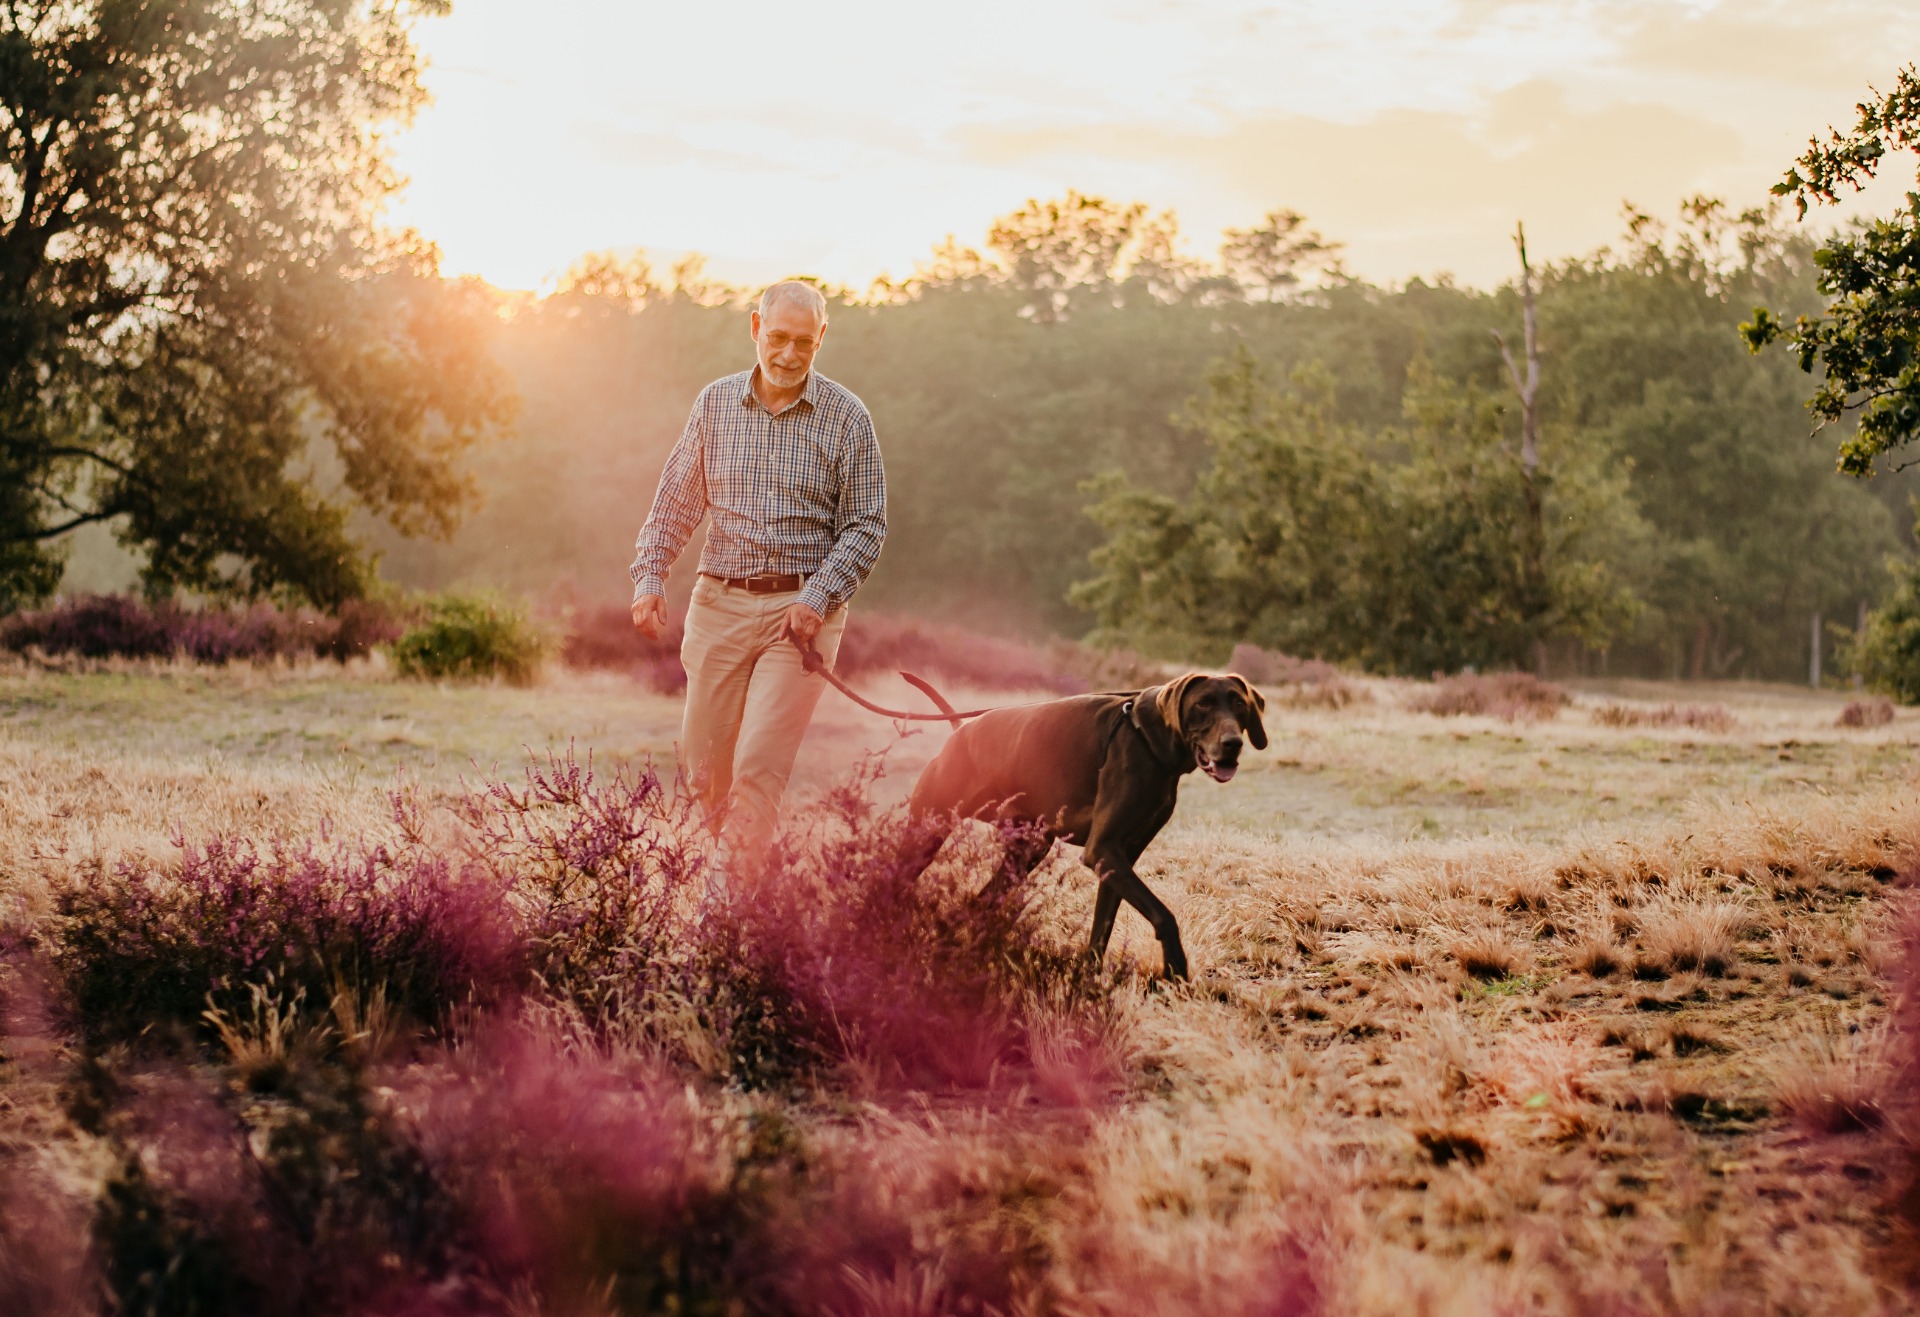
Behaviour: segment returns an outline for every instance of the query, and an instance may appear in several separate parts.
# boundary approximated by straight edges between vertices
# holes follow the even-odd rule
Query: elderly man
[[[766,289],[750,319],[757,365],[709,384],[696,399],[685,431],[668,458],[631,567],[634,626],[643,636],[658,637],[665,625],[664,577],[704,515],[713,517],[688,615],[681,655],[689,678],[682,734],[682,768],[708,808],[709,822],[735,852],[757,850],[774,826],[781,797],[824,682],[805,672],[789,631],[833,662],[846,621],[848,603],[877,560],[886,530],[884,472],[871,418],[859,398],[811,369],[827,328],[826,300],[806,282],[784,281]]]

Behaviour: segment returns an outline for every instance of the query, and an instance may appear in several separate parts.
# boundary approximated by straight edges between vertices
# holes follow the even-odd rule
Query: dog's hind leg
[[[930,814],[909,817],[909,833],[903,845],[899,862],[902,872],[912,881],[916,881],[934,861],[950,836],[956,822],[952,815]]]
[[[998,901],[1022,884],[1052,851],[1054,839],[1050,833],[1038,830],[1030,831],[1023,829],[1006,837],[1005,849],[993,875],[976,896],[979,902]]]

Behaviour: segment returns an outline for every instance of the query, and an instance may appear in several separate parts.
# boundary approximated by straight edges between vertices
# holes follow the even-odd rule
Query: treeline
[[[888,463],[893,528],[864,604],[1028,632],[1103,633],[1153,648],[1219,657],[1238,638],[1382,669],[1417,671],[1511,658],[1497,612],[1502,495],[1471,493],[1499,479],[1518,442],[1519,412],[1494,332],[1520,343],[1520,296],[1419,280],[1387,289],[1342,274],[1335,249],[1285,212],[1226,238],[1218,265],[1181,259],[1171,217],[1070,194],[1063,202],[1032,204],[994,226],[984,253],[948,245],[907,282],[837,295],[820,369],[857,391],[874,411]],[[1633,214],[1619,246],[1538,270],[1543,468],[1557,569],[1574,592],[1549,634],[1553,667],[1661,676],[1794,678],[1806,672],[1811,616],[1847,625],[1886,589],[1885,556],[1901,547],[1907,483],[1894,476],[1863,484],[1834,475],[1831,441],[1809,438],[1803,377],[1783,355],[1750,356],[1737,331],[1757,303],[1788,313],[1819,308],[1810,240],[1768,215],[1696,200],[1671,225]],[[387,574],[423,587],[470,580],[597,601],[625,597],[625,567],[660,466],[702,384],[752,363],[742,291],[705,283],[691,263],[661,280],[638,258],[583,261],[554,294],[510,305],[495,346],[523,396],[518,438],[483,452],[474,464],[485,502],[449,543],[384,540]],[[1247,465],[1305,424],[1364,480],[1339,496],[1292,487],[1294,574],[1265,588],[1215,561],[1157,573],[1115,487],[1171,505],[1282,492]],[[1410,523],[1423,470],[1456,483],[1422,495],[1453,529]],[[1222,415],[1252,405],[1264,411],[1254,430],[1223,446]],[[1461,640],[1460,618],[1505,641]],[[1435,606],[1434,590],[1477,596]]]
[[[1910,210],[1813,251],[1802,230],[1695,201],[1669,229],[1636,215],[1619,247],[1537,272],[1544,375],[1525,443],[1494,331],[1521,343],[1519,296],[1422,281],[1381,289],[1342,274],[1336,249],[1287,211],[1225,235],[1213,260],[1187,256],[1172,215],[1072,194],[1012,211],[973,250],[949,242],[908,280],[837,297],[823,368],[861,393],[875,410],[893,481],[893,534],[864,604],[1032,633],[1099,634],[1184,656],[1222,658],[1236,639],[1388,671],[1514,663],[1658,674],[1793,676],[1804,671],[1811,619],[1850,620],[1881,591],[1906,519],[1901,479],[1855,484],[1832,474],[1833,437],[1809,442],[1795,358],[1816,371],[1820,414],[1850,426],[1841,450],[1859,471],[1915,437]],[[551,297],[511,298],[441,277],[431,245],[380,223],[398,181],[387,146],[424,97],[409,10],[293,1],[157,25],[143,6],[0,7],[21,76],[1,80],[0,269],[11,297],[0,323],[0,614],[32,605],[60,586],[121,584],[69,554],[76,536],[112,535],[134,561],[145,593],[344,606],[377,586],[367,547],[384,548],[386,574],[410,585],[480,584],[615,604],[659,467],[699,386],[748,362],[743,291],[710,284],[689,264],[660,280],[640,260],[587,259]],[[1806,154],[1780,186],[1801,207],[1836,196],[1914,140],[1912,72],[1844,138]],[[1920,637],[1912,588],[1874,634]],[[1747,356],[1740,325],[1756,347],[1781,338],[1798,352]],[[460,525],[450,543],[406,540]]]

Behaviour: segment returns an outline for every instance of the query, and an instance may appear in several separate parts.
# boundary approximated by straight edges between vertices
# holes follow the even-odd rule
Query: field
[[[1093,1020],[1099,1048],[962,1083],[913,1082],[868,1048],[779,1084],[754,1085],[627,1035],[568,1031],[567,1064],[618,1077],[686,1120],[736,1202],[746,1167],[779,1164],[785,1188],[756,1188],[754,1221],[859,1240],[774,1279],[742,1280],[737,1258],[695,1275],[691,1242],[642,1266],[527,1262],[517,1289],[360,1290],[364,1311],[751,1311],[792,1307],[800,1274],[830,1312],[1851,1313],[1907,1311],[1914,1136],[1895,991],[1908,929],[1902,873],[1920,826],[1913,756],[1920,714],[1864,729],[1836,725],[1845,697],[1777,687],[1585,686],[1557,717],[1520,722],[1408,712],[1411,683],[1355,682],[1358,701],[1333,709],[1271,689],[1270,746],[1225,787],[1196,778],[1141,868],[1180,918],[1195,976],[1184,986],[1157,981],[1158,950],[1140,919],[1123,911],[1112,959],[1120,972],[1085,1001],[1021,1017],[1028,1031]],[[430,811],[569,749],[601,770],[670,765],[679,705],[610,676],[555,675],[528,689],[398,683],[378,667],[17,666],[0,671],[0,909],[7,1036],[0,1040],[0,1178],[34,1186],[33,1211],[0,1192],[0,1296],[22,1311],[79,1312],[103,1273],[119,1293],[160,1294],[125,1257],[123,1202],[132,1165],[159,1202],[202,1202],[137,1095],[197,1083],[276,1181],[264,1110],[317,1109],[293,1080],[259,1098],[259,1052],[296,1057],[293,1006],[256,997],[252,1024],[224,1015],[223,1043],[164,1080],[153,1035],[103,1045],[75,1021],[44,955],[73,914],[55,899],[80,876],[180,864],[179,843],[228,837],[402,842],[393,791]],[[801,760],[795,791],[810,800],[878,753],[880,803],[898,800],[944,732],[906,735],[829,695]],[[463,1064],[446,1028],[352,1063],[368,1129],[434,1130],[420,1087]],[[1058,949],[1085,937],[1092,883],[1064,854],[1037,876],[1035,938]],[[218,1213],[139,1235],[152,1258],[202,1257],[179,1240],[220,1236]],[[1722,710],[1690,727],[1657,712],[1669,703]],[[429,1253],[393,1245],[398,1271]],[[93,1274],[72,1243],[92,1235]],[[1022,697],[953,690],[958,701]]]

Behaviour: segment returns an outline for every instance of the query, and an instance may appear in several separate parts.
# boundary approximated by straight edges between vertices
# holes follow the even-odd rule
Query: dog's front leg
[[[1188,966],[1175,916],[1133,871],[1132,857],[1092,855],[1088,857],[1100,877],[1089,953],[1096,961],[1104,959],[1119,904],[1122,900],[1137,910],[1152,926],[1163,951],[1164,971],[1168,978],[1183,979],[1188,976]]]

